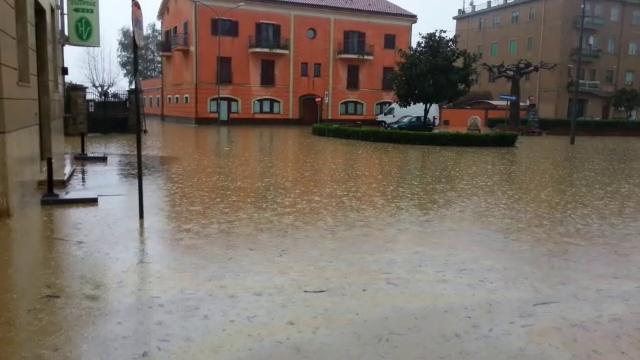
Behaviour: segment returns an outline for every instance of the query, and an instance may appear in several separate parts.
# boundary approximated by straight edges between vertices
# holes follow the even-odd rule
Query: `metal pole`
[[[134,95],[135,99],[134,104],[135,104],[136,124],[136,141],[137,163],[138,185],[138,194],[139,216],[140,221],[144,219],[144,208],[143,185],[142,153],[142,141],[140,101],[140,91],[138,81],[139,69],[138,46],[134,35],[132,38],[133,44],[133,73],[135,85],[135,90]]]
[[[575,78],[572,112],[570,134],[570,144],[573,145],[575,144],[578,112],[578,102],[580,82],[580,76],[582,69],[583,41],[586,16],[586,0],[583,0],[581,7],[581,21],[579,41],[578,51],[577,58],[577,64]]]
[[[196,124],[198,123],[199,107],[199,6],[200,2],[194,2],[194,31],[193,38],[195,43],[194,46],[195,56],[194,85],[195,94],[194,105],[194,115],[195,119],[194,120]]]
[[[60,196],[54,192],[53,166],[53,162],[51,157],[47,157],[47,190],[45,195],[43,196],[46,198],[57,198]]]
[[[217,69],[216,67],[217,76],[216,74],[217,80],[216,79],[217,86],[217,104],[218,124],[220,124],[221,112],[221,98],[220,100],[221,94],[221,68],[220,70],[221,62],[221,36],[220,32],[221,28],[220,23],[220,15],[219,18],[217,23],[216,23],[218,27],[217,32],[217,48],[218,46],[217,53]]]
[[[86,155],[85,148],[85,134],[83,131],[81,134],[81,153],[80,155],[84,156]]]

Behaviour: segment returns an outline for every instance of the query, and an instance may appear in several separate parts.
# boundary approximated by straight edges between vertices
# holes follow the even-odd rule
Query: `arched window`
[[[172,102],[173,97],[169,95],[168,97],[167,95],[167,103],[169,104],[173,103]]]
[[[281,102],[277,100],[269,98],[261,98],[263,99],[258,99],[253,102],[253,112],[256,114],[281,114]]]
[[[380,101],[382,102],[378,102],[375,106],[375,115],[380,115],[384,113],[388,107],[392,105],[392,102],[390,101]]]
[[[190,103],[190,99],[189,95],[184,95],[183,99],[184,103],[184,104],[188,104]]]
[[[220,97],[220,104],[224,111],[225,108],[229,110],[226,110],[231,113],[239,113],[239,104],[238,100],[233,98],[227,97]],[[218,98],[211,98],[209,101],[209,113],[218,113]]]
[[[180,102],[180,97],[177,95],[175,95],[174,98],[174,102],[175,104],[179,104]]]
[[[340,115],[364,115],[364,103],[358,101],[352,100],[350,101],[345,101],[340,104]]]

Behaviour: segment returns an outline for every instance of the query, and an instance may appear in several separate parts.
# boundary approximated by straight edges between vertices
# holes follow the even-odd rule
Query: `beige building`
[[[522,100],[533,97],[538,101],[541,118],[567,118],[573,91],[570,91],[576,75],[576,59],[578,44],[582,0],[495,0],[484,2],[478,2],[462,11],[454,18],[457,22],[456,31],[460,38],[460,46],[470,51],[482,53],[482,61],[490,64],[511,63],[523,58],[535,62],[543,61],[558,64],[556,71],[533,74],[522,82]],[[580,75],[579,115],[587,118],[602,119],[624,117],[624,113],[611,107],[611,98],[616,89],[623,87],[638,87],[640,72],[640,1],[636,0],[587,0],[583,57],[583,69]],[[481,71],[478,82],[473,90],[490,90],[495,98],[502,94],[508,94],[510,87],[506,80],[492,80],[486,71]]]
[[[45,158],[52,155],[55,165],[55,175],[57,179],[64,177],[64,153],[61,61],[62,57],[59,39],[60,14],[56,0],[0,0],[0,216],[7,216],[21,207],[38,200],[36,189],[38,181],[45,178]]]

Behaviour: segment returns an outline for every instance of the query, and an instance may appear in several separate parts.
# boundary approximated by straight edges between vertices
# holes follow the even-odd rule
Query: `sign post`
[[[72,46],[87,47],[100,47],[100,32],[99,9],[99,0],[68,0],[68,25],[69,35],[67,44]]]
[[[139,78],[139,64],[138,51],[139,47],[143,45],[143,36],[144,32],[143,27],[143,16],[141,6],[137,0],[132,0],[132,9],[133,45],[133,71],[135,87],[134,95],[136,100],[133,102],[135,106],[136,124],[136,146],[137,164],[138,186],[139,220],[144,220],[143,175],[142,161],[141,114],[140,93]]]
[[[321,122],[321,114],[322,104],[323,98],[318,96],[318,97],[315,98],[315,100],[317,107],[318,118],[317,119],[318,124],[322,123]]]

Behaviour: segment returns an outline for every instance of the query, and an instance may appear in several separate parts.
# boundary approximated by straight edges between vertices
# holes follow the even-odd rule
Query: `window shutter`
[[[364,52],[365,49],[366,35],[364,32],[359,32],[358,35],[358,50]]]
[[[279,44],[281,37],[281,26],[279,25],[274,25],[274,41],[278,44]]]
[[[232,36],[237,37],[239,36],[239,22],[237,21],[233,21],[232,24]]]

